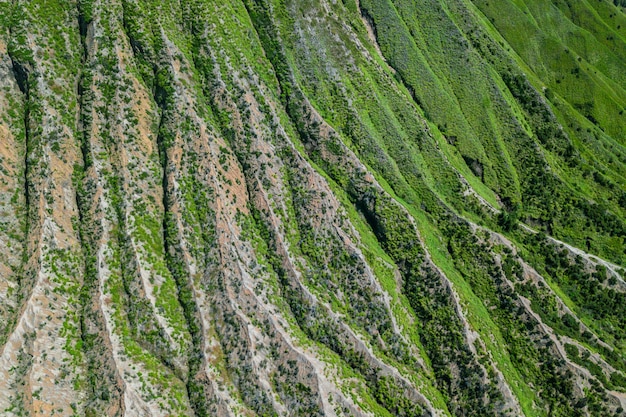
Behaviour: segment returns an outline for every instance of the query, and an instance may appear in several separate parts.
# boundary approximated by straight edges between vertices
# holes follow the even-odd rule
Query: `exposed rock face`
[[[626,15],[619,5],[583,2],[431,0],[420,2],[395,0],[71,1],[0,0],[0,414],[8,416],[530,416],[625,415],[626,401],[626,219]]]

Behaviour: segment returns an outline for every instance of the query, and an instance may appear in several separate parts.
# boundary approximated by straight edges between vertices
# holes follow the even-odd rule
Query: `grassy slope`
[[[200,112],[210,128],[229,137],[229,114],[213,101],[214,68],[220,68],[228,91],[235,96],[239,86],[231,77],[230,68],[256,73],[273,101],[284,106],[278,110],[279,120],[298,151],[329,182],[361,239],[360,246],[368,263],[392,301],[392,314],[426,365],[422,370],[375,346],[374,353],[415,382],[436,407],[454,414],[492,412],[470,388],[453,388],[441,382],[442,371],[435,368],[437,350],[427,345],[436,337],[418,311],[419,302],[427,303],[428,294],[420,298],[397,286],[394,272],[403,271],[408,255],[393,221],[383,235],[364,214],[351,186],[354,178],[305,146],[301,121],[295,119],[291,94],[298,89],[374,175],[386,193],[410,213],[434,262],[453,284],[470,325],[482,338],[491,361],[502,373],[527,416],[546,415],[549,406],[562,415],[572,415],[572,405],[553,395],[563,381],[526,369],[537,351],[519,318],[509,318],[489,308],[501,300],[486,271],[495,258],[468,259],[478,247],[453,220],[460,215],[502,232],[504,226],[472,196],[467,196],[460,175],[493,206],[511,212],[545,232],[626,266],[626,151],[624,140],[626,129],[626,16],[607,1],[448,1],[370,0],[334,2],[250,1],[226,3],[206,1],[185,2],[179,11],[177,2],[122,1],[126,35],[137,45],[130,70],[148,91],[164,90],[171,100],[175,93],[161,61],[167,38],[185,58]],[[516,286],[557,334],[570,336],[623,371],[625,344],[622,293],[598,290],[604,281],[600,273],[588,273],[541,240],[517,230],[507,230],[521,252],[547,279],[555,294],[611,349],[605,349],[585,336],[560,325],[560,317],[546,307],[556,298]],[[356,403],[380,416],[400,413],[381,382],[339,348],[324,342],[299,324],[284,300],[278,309],[287,316],[292,333],[302,346],[314,346],[323,360],[336,368],[341,388],[352,393]],[[166,369],[162,359],[130,326],[120,297],[115,299],[128,354],[154,372],[155,386],[166,386],[183,405],[196,386]],[[299,189],[291,183],[285,205],[292,248],[302,265],[313,268],[322,266],[314,247],[326,242],[304,242],[308,237],[297,198]],[[198,259],[209,253],[211,236],[202,230],[211,214],[202,211],[208,203],[192,175],[182,179],[186,220],[195,234],[188,239],[198,242]],[[145,219],[134,238],[146,244],[159,259],[148,262],[168,280],[162,295],[176,292],[171,255],[165,254],[166,242],[151,239],[162,233],[161,215]],[[272,254],[263,221],[247,219],[247,238],[252,241],[260,263],[270,269],[279,288],[277,257]],[[193,330],[192,306],[162,297],[163,315],[196,344],[189,348],[194,356],[200,349]],[[250,11],[253,4],[270,15],[275,32],[259,33],[259,17]],[[328,296],[336,313],[351,315],[353,306]],[[203,41],[215,52],[215,62],[207,63],[198,57]],[[364,324],[348,316],[347,323],[372,344]],[[523,353],[512,348],[510,327],[518,329]],[[368,35],[362,16],[371,22],[382,57]],[[203,25],[215,30],[208,39],[194,31]],[[603,380],[606,389],[625,389],[624,384]],[[191,404],[200,415],[202,398],[194,397]],[[445,320],[450,305],[437,306]],[[324,289],[309,285],[312,291],[324,298]],[[192,358],[189,367],[195,372],[201,364]],[[589,392],[586,400],[594,405],[596,392]],[[398,214],[391,203],[384,212]],[[239,392],[236,399],[246,402],[245,394]],[[163,105],[156,96],[150,106]],[[225,375],[228,366],[217,364]],[[258,90],[251,94],[263,102]]]
[[[338,54],[317,58],[311,50],[297,41],[290,59],[301,70],[296,73],[303,88],[327,120],[345,134],[344,138],[370,167],[381,174],[380,181],[387,184],[417,219],[423,219],[421,228],[439,265],[455,283],[465,303],[470,306],[469,320],[489,339],[497,327],[472,290],[459,275],[427,231],[433,231],[432,218],[438,223],[437,200],[446,202],[469,215],[456,201],[459,189],[452,172],[460,171],[475,185],[477,180],[457,155],[462,155],[469,166],[476,159],[482,164],[482,183],[477,189],[491,202],[493,191],[512,206],[519,201],[527,219],[545,227],[548,232],[582,245],[588,235],[593,239],[592,250],[616,260],[623,258],[621,207],[611,190],[619,192],[624,186],[598,184],[599,173],[594,176],[592,154],[582,143],[580,130],[566,128],[567,135],[561,133],[559,125],[565,117],[581,120],[585,127],[590,122],[566,101],[559,107],[548,107],[532,87],[542,92],[544,72],[533,73],[530,64],[506,44],[506,40],[473,4],[449,5],[433,2],[432,7],[417,7],[408,2],[361,2],[361,6],[374,24],[383,55],[396,71],[395,78],[399,81],[390,97],[385,89],[391,78],[383,78],[366,62],[356,61],[357,71],[342,68],[341,57],[347,53],[320,34],[313,39],[326,45],[325,51],[336,47]],[[441,140],[436,143],[444,149],[445,161],[437,162],[441,154],[429,153],[428,136],[410,134],[411,122],[394,123],[398,110],[378,119],[375,115],[391,108],[397,109],[409,97],[422,108],[436,139],[455,135],[454,147]],[[532,404],[537,396],[511,363],[506,343],[497,338],[490,347],[501,369],[511,384],[526,414],[538,413]],[[588,202],[599,198],[616,214],[614,228],[605,225]],[[357,133],[350,119],[349,103],[354,104],[360,123]],[[359,19],[353,16],[351,23],[365,44],[367,39]],[[403,136],[420,137],[418,146],[407,146],[413,141],[404,139],[400,145],[394,139]],[[613,144],[618,157],[624,148],[603,132],[598,134]],[[344,17],[355,4],[346,1],[345,9],[337,7],[337,13]],[[617,95],[606,82],[600,87],[606,97]],[[556,291],[565,297],[578,291],[569,286],[564,294],[555,284]],[[614,172],[623,170],[623,164],[613,156]],[[562,98],[548,89],[545,93],[553,102]],[[418,114],[406,103],[401,114]],[[539,54],[541,59],[555,66],[552,56]],[[323,66],[332,66],[333,77],[325,76]],[[425,216],[413,207],[425,208],[430,215]],[[585,322],[600,320],[593,313]],[[581,165],[592,172],[581,175]],[[489,56],[482,48],[497,50]],[[525,29],[538,32],[536,24]],[[535,177],[539,171],[547,182]],[[411,170],[410,165],[419,167],[419,173]],[[481,220],[493,225],[488,216]],[[450,182],[443,182],[447,171]],[[335,71],[346,73],[338,78]],[[548,170],[556,174],[546,176]],[[492,189],[485,193],[485,185]],[[546,190],[534,191],[544,186]]]

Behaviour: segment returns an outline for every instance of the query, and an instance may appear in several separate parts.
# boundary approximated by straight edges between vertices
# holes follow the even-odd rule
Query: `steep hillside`
[[[597,0],[161,0],[0,0],[0,415],[15,416],[626,416],[626,8],[622,1]]]

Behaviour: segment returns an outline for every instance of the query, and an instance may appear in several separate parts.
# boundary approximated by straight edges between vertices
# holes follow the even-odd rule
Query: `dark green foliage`
[[[506,232],[510,232],[514,230],[517,226],[519,219],[520,213],[520,209],[518,205],[509,211],[503,210],[498,214],[497,221],[499,226]]]
[[[546,274],[551,277],[580,309],[579,313],[586,324],[604,340],[610,340],[615,349],[608,350],[601,346],[595,346],[603,355],[608,362],[618,369],[625,371],[623,342],[626,338],[626,317],[624,313],[626,309],[626,298],[623,293],[612,288],[603,287],[603,284],[608,282],[609,272],[602,266],[597,266],[595,272],[588,272],[581,257],[571,257],[566,251],[547,241],[528,238],[527,240],[531,245],[534,255],[538,257],[544,266]]]

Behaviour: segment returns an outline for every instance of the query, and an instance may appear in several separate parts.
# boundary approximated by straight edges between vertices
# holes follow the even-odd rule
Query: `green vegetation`
[[[58,362],[55,385],[71,403],[54,406],[74,415],[112,415],[124,409],[167,415],[323,416],[332,408],[339,415],[356,415],[359,408],[380,416],[480,415],[575,416],[622,416],[614,391],[626,393],[626,18],[624,1],[460,0],[233,0],[125,0],[112,4],[91,0],[69,1],[0,2],[0,72],[0,250],[0,300],[0,350],[14,361],[4,388],[9,394],[0,412],[24,416],[50,401],[52,388],[30,376]]]

